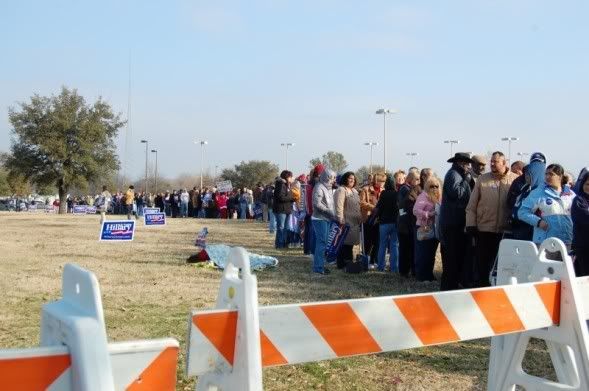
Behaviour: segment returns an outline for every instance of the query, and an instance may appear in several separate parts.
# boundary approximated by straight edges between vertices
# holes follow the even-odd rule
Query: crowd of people
[[[442,180],[430,169],[411,168],[406,172],[400,170],[392,174],[376,173],[360,184],[353,172],[346,172],[340,176],[319,164],[308,174],[295,178],[291,171],[283,171],[274,183],[272,203],[267,207],[270,233],[276,231],[275,248],[284,248],[302,242],[303,252],[312,256],[312,271],[319,275],[330,274],[328,263],[343,268],[355,261],[353,247],[359,245],[368,261],[368,269],[385,270],[422,281],[436,281],[433,271],[436,255],[440,249],[442,263],[441,290],[489,286],[501,239],[508,238],[531,241],[539,246],[546,238],[555,237],[561,240],[574,255],[577,275],[589,275],[589,172],[584,168],[575,182],[560,164],[548,164],[543,153],[533,153],[528,164],[518,161],[509,166],[504,154],[498,151],[493,153],[489,161],[483,156],[458,153],[447,161],[452,165]],[[328,233],[334,223],[348,227],[348,232],[336,260],[327,259]],[[547,253],[548,257],[560,260],[560,254]]]
[[[101,194],[85,199],[68,199],[68,209],[79,203],[94,204],[104,217],[105,213],[124,214],[129,218],[142,216],[144,207],[154,207],[172,218],[212,218],[256,220],[267,223],[269,232],[275,235],[275,248],[299,248],[312,258],[312,272],[318,275],[330,274],[328,263],[342,269],[356,260],[355,245],[368,262],[368,270],[388,271],[423,281],[436,281],[433,271],[437,252],[441,252],[442,270],[440,285],[442,290],[488,286],[501,239],[508,238],[531,241],[539,246],[548,237],[560,238],[575,256],[575,267],[578,275],[589,275],[589,171],[582,170],[576,181],[559,164],[548,164],[543,153],[533,153],[528,163],[517,161],[509,166],[504,154],[498,151],[493,153],[489,161],[483,156],[458,153],[447,161],[452,164],[442,180],[431,169],[411,167],[407,172],[399,170],[391,174],[379,173],[371,174],[361,182],[352,171],[338,175],[319,163],[307,174],[296,177],[286,169],[270,184],[259,183],[252,189],[244,188],[221,192],[214,188],[173,190],[155,194],[136,193],[132,185],[126,192],[119,191],[111,195],[105,187]],[[336,259],[327,259],[326,254],[329,232],[334,223],[347,228],[347,234]],[[558,253],[548,255],[558,260]]]

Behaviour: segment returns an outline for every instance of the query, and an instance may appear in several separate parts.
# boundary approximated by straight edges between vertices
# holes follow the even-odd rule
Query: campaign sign
[[[160,213],[160,209],[159,208],[149,207],[144,207],[143,210],[144,215],[158,213]]]
[[[86,209],[86,213],[89,214],[96,214],[97,209],[96,206],[87,206]]]
[[[229,180],[225,180],[227,181],[222,181],[217,183],[217,191],[221,193],[222,192],[231,192],[233,189],[232,182]]]
[[[159,212],[157,213],[153,213],[145,214],[144,216],[144,220],[145,226],[151,226],[166,225],[166,217],[165,213],[161,213]]]
[[[133,240],[134,233],[135,227],[135,221],[131,220],[106,220],[102,224],[99,241],[129,241]]]
[[[74,215],[81,215],[86,214],[87,206],[85,205],[74,205],[73,207],[73,211],[72,211]]]

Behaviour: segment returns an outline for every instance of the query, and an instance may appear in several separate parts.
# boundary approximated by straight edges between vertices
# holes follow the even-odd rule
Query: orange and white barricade
[[[176,369],[179,344],[173,339],[134,341],[108,344],[105,326],[99,286],[96,277],[90,272],[68,263],[64,268],[62,288],[64,296],[61,300],[44,305],[42,312],[41,333],[41,347],[28,349],[18,349],[0,350],[0,379],[3,389],[9,389],[30,391],[43,390],[59,391],[164,390],[174,390],[176,381]]]
[[[586,316],[582,306],[569,256],[560,266],[546,261],[542,253],[531,252],[531,242],[524,250],[520,241],[502,241],[499,260],[500,282],[505,281],[506,264],[517,264],[520,258],[535,265],[532,273],[524,283],[468,290],[324,302],[258,307],[256,277],[250,274],[249,259],[243,249],[232,249],[230,263],[224,273],[215,310],[192,312],[189,322],[189,342],[187,360],[187,375],[199,377],[196,390],[262,390],[262,368],[400,350],[510,334],[507,338],[527,338],[535,332],[553,336],[559,344],[569,344],[570,362],[561,365],[567,377],[563,378],[557,369],[560,384],[523,374],[521,363],[526,345],[505,343],[498,348],[500,340],[494,339],[488,385],[489,390],[513,390],[516,384],[524,385],[529,390],[588,390],[589,386],[586,375],[588,369]],[[542,246],[563,246],[561,242],[551,239]],[[587,286],[585,278],[581,283]]]

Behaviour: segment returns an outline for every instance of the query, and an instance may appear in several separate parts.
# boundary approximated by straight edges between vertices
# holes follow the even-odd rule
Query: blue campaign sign
[[[78,215],[86,214],[87,206],[85,205],[74,205],[73,208],[73,214]]]
[[[166,217],[165,213],[159,213],[161,212],[156,213],[144,214],[144,222],[146,226],[166,225]]]
[[[118,221],[114,220],[108,220],[103,222],[100,234],[100,241],[129,241],[133,240],[134,233],[135,227],[135,221],[131,220],[122,220]]]
[[[161,212],[159,208],[154,208],[146,207],[142,209],[144,210],[143,211],[144,215],[150,214],[159,213]]]
[[[94,214],[98,211],[97,210],[96,206],[87,206],[86,209],[86,213],[89,214]]]

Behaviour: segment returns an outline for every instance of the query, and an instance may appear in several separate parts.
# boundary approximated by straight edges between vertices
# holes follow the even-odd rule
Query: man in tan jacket
[[[491,172],[482,174],[477,180],[466,209],[466,231],[474,241],[475,247],[475,253],[478,273],[478,286],[489,286],[489,275],[498,251],[499,245],[504,233],[508,228],[508,218],[510,211],[507,204],[507,197],[511,184],[517,177],[507,166],[505,157],[502,152],[494,152],[490,162]]]

